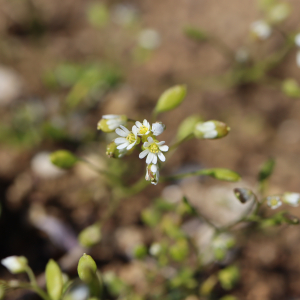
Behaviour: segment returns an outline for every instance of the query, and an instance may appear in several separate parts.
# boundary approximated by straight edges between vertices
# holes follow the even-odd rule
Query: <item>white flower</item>
[[[299,205],[300,201],[300,194],[298,193],[284,193],[282,198],[284,202],[292,206],[297,207]]]
[[[208,139],[213,139],[217,137],[218,136],[218,132],[217,132],[215,123],[211,121],[207,121],[209,122],[200,123],[196,125],[196,129],[197,131],[202,133],[203,134],[203,138]]]
[[[145,119],[144,118],[143,125],[141,122],[137,121],[136,122],[134,126],[133,125],[133,129],[135,127],[137,131],[137,134],[141,136],[144,135],[148,135],[150,133],[151,129],[150,123]]]
[[[300,68],[300,50],[298,50],[296,56],[296,63],[299,68]]]
[[[281,206],[282,204],[282,202],[280,196],[270,196],[268,197],[267,198],[267,202],[268,206],[269,206],[273,209],[275,209]]]
[[[1,260],[2,265],[4,265],[10,272],[14,274],[16,273],[20,273],[25,271],[27,266],[27,259],[23,256],[10,256],[6,258]]]
[[[161,43],[161,38],[158,32],[152,29],[145,29],[140,32],[138,40],[140,46],[145,49],[152,50],[153,50],[159,47]]]
[[[154,243],[150,246],[149,253],[153,256],[157,256],[161,250],[162,247],[161,246],[159,243]]]
[[[143,143],[143,147],[146,149],[140,153],[139,156],[140,159],[145,158],[143,157],[147,156],[146,163],[148,164],[152,164],[150,163],[156,164],[157,162],[157,156],[161,161],[165,161],[165,157],[163,153],[161,151],[165,152],[168,151],[169,147],[165,145],[162,144],[166,143],[164,141],[160,142],[155,141],[152,137],[148,137],[148,142]]]
[[[97,129],[101,130],[105,132],[111,132],[113,131],[121,125],[125,125],[127,121],[127,117],[124,115],[116,115],[110,114],[108,115],[103,115],[101,120],[98,122]]]
[[[115,139],[114,142],[118,145],[117,148],[118,149],[122,149],[127,148],[125,149],[129,150],[138,143],[139,143],[139,139],[137,136],[137,129],[134,125],[132,128],[132,132],[122,125],[119,126],[123,129],[117,128],[115,131],[117,134],[121,136],[121,137]]]
[[[152,124],[152,128],[151,132],[152,130],[153,135],[157,136],[161,134],[164,130],[165,129],[165,125],[160,122],[157,122]]]
[[[254,22],[251,24],[251,32],[258,38],[262,40],[266,40],[271,35],[272,31],[272,29],[268,23],[267,23],[263,20],[259,20]]]
[[[159,179],[159,169],[157,165],[153,164],[148,164],[146,168],[146,173],[145,178],[147,181],[151,181],[152,184],[156,185],[158,183]]]
[[[296,46],[300,47],[300,33],[298,33],[295,37],[295,42]]]

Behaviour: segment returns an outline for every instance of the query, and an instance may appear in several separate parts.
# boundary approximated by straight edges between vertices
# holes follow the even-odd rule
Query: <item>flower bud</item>
[[[45,275],[46,277],[46,284],[48,293],[51,298],[51,300],[57,300],[61,299],[61,297],[63,289],[63,278],[61,270],[57,263],[52,259],[50,259],[46,267]]]
[[[115,142],[111,142],[111,143],[107,145],[106,151],[106,155],[111,158],[120,158],[124,156],[128,151],[125,149],[117,149],[117,146]]]
[[[281,197],[279,196],[270,196],[266,198],[266,199],[268,206],[272,208],[273,209],[275,209],[281,206],[282,204]]]
[[[92,279],[96,273],[97,269],[97,266],[95,262],[91,256],[84,253],[82,257],[80,259],[78,263],[78,269],[77,267],[79,278],[84,282],[89,283]]]
[[[255,194],[249,189],[243,188],[235,188],[234,191],[234,193],[237,199],[242,203],[246,203],[250,201],[254,201],[256,198]]]
[[[152,124],[152,128],[151,130],[153,134],[153,135],[157,136],[161,134],[165,129],[166,126],[163,124],[161,123],[163,122],[157,122]]]
[[[297,207],[299,205],[300,201],[300,194],[298,193],[291,193],[287,192],[283,194],[282,199],[283,202],[295,207]]]
[[[254,22],[251,24],[251,33],[254,38],[258,40],[265,40],[269,38],[272,32],[272,29],[268,23],[263,20],[259,20]]]
[[[85,247],[90,247],[100,242],[101,238],[101,231],[99,225],[95,224],[90,226],[89,226],[80,232],[78,239],[81,245]]]
[[[197,138],[204,139],[214,139],[221,138],[225,136],[229,133],[230,129],[225,123],[219,121],[213,120],[210,121],[197,123],[194,130],[194,133]]]
[[[291,78],[283,81],[282,88],[283,93],[289,97],[296,98],[300,98],[300,87],[298,83],[295,79]],[[300,34],[299,36],[299,44],[300,42]]]
[[[159,113],[171,110],[179,106],[184,99],[186,95],[186,86],[184,85],[178,85],[173,87],[166,90],[160,97],[156,105],[155,110],[156,113]]]
[[[63,169],[68,169],[74,166],[78,160],[79,159],[70,152],[66,150],[59,150],[52,153],[51,152],[50,159],[51,161],[54,165]]]
[[[107,133],[112,132],[121,125],[126,125],[127,120],[127,116],[125,115],[114,115],[110,114],[112,115],[103,115],[101,120],[99,121],[97,125],[97,129]]]
[[[159,169],[157,165],[153,164],[150,164],[146,166],[146,174],[145,178],[146,180],[151,182],[151,184],[157,185],[157,184],[159,180]]]
[[[27,261],[26,257],[22,256],[10,256],[6,258],[1,260],[2,265],[4,265],[11,273],[15,274],[25,272],[27,267]]]
[[[162,248],[160,244],[158,243],[153,243],[150,247],[149,252],[152,256],[156,256],[161,252]]]

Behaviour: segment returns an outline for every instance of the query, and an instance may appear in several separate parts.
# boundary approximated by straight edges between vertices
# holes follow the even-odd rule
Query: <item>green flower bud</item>
[[[97,125],[97,129],[107,133],[112,132],[121,125],[123,125],[125,126],[127,122],[127,116],[125,115],[103,115],[101,120],[99,121]]]
[[[229,133],[230,129],[225,123],[219,121],[213,120],[210,121],[197,123],[194,130],[194,133],[197,138],[204,139],[214,139],[221,138],[225,136]]]
[[[11,256],[1,260],[2,265],[4,265],[11,273],[15,274],[25,272],[28,266],[28,262],[26,257],[22,256]]]
[[[147,248],[143,245],[138,245],[134,250],[134,257],[139,259],[143,259],[147,254]]]
[[[295,79],[289,78],[291,79],[285,79],[287,80],[283,81],[282,88],[283,93],[289,97],[296,98],[300,98],[300,87],[298,83]]]
[[[107,145],[106,151],[106,155],[111,158],[120,158],[124,156],[128,151],[125,149],[120,149],[122,150],[117,149],[117,146],[115,142],[111,142],[111,143]]]
[[[188,117],[184,120],[183,120],[179,126],[177,133],[177,140],[181,141],[182,140],[194,132],[194,127],[195,129],[196,124],[202,121],[201,117],[197,115],[193,115]]]
[[[186,86],[184,85],[178,85],[173,87],[166,90],[160,97],[156,105],[155,110],[156,114],[167,111],[171,110],[179,106],[184,99],[186,95]]]
[[[56,166],[61,168],[66,169],[70,168],[74,166],[78,160],[79,159],[70,152],[66,150],[59,150],[52,153],[51,152],[50,158],[51,162]]]
[[[239,174],[233,171],[228,169],[218,168],[213,168],[211,169],[206,169],[200,170],[202,176],[203,175],[207,175],[212,177],[216,179],[227,181],[231,181],[235,182],[240,180],[241,178]]]
[[[267,20],[272,24],[276,24],[286,20],[289,15],[291,10],[290,5],[289,5],[286,3],[277,3],[268,11]]]
[[[249,189],[243,188],[235,188],[234,191],[234,193],[237,199],[243,204],[247,202],[256,200],[256,197],[254,193]]]
[[[97,268],[97,266],[95,262],[91,256],[84,253],[82,257],[80,259],[78,263],[78,267],[77,269],[79,277],[83,282],[89,283],[96,274]]]
[[[61,270],[57,263],[52,259],[50,259],[46,267],[45,273],[46,279],[46,281],[47,291],[51,299],[52,300],[59,300],[61,297],[63,289],[63,279]]]
[[[101,232],[100,227],[98,224],[94,224],[94,225],[89,226],[80,232],[78,239],[80,244],[85,247],[91,247],[100,242],[101,238]]]
[[[233,288],[239,279],[239,269],[235,266],[230,266],[220,271],[219,270],[218,277],[222,287],[226,290],[229,290]]]

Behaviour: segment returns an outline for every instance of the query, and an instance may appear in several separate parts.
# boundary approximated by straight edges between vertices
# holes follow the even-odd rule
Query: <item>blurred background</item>
[[[159,195],[174,202],[185,194],[211,218],[222,224],[228,222],[240,210],[235,206],[221,205],[218,200],[232,197],[232,188],[255,186],[260,165],[270,157],[276,158],[276,168],[269,184],[268,195],[287,191],[300,192],[299,182],[300,168],[300,103],[296,97],[289,97],[281,90],[282,82],[288,78],[299,80],[299,68],[296,62],[296,45],[285,47],[288,34],[296,34],[299,27],[300,2],[296,0],[281,1],[289,6],[289,13],[284,21],[273,26],[271,36],[263,41],[251,35],[251,24],[265,17],[263,1],[243,0],[219,1],[197,0],[132,1],[42,0],[0,0],[0,191],[1,195],[0,236],[0,258],[12,255],[25,255],[37,275],[42,273],[49,258],[58,260],[70,277],[75,276],[78,257],[82,253],[76,238],[81,230],[105,216],[110,199],[110,189],[104,180],[82,163],[69,171],[61,171],[49,162],[49,152],[65,148],[103,168],[110,168],[128,177],[129,184],[144,175],[144,164],[136,157],[126,157],[123,161],[105,158],[106,145],[115,136],[96,131],[97,123],[103,114],[125,114],[130,118],[141,120],[149,118],[157,100],[164,90],[176,84],[187,84],[188,94],[183,104],[170,113],[160,114],[160,120],[168,127],[161,137],[168,145],[173,141],[180,123],[190,115],[198,115],[204,120],[221,120],[231,127],[230,135],[219,141],[206,141],[192,140],[182,145],[166,164],[163,174],[172,174],[185,170],[219,167],[232,169],[242,176],[244,182],[235,184],[221,183],[212,179],[195,179],[153,186],[123,202],[102,228],[102,241],[90,250],[101,271],[114,270],[127,282],[143,289],[141,270],[130,258],[130,248],[137,243],[148,243],[154,238],[141,221],[141,212]],[[241,236],[241,245],[235,256],[241,268],[241,280],[234,292],[239,299],[300,299],[300,233],[298,227],[283,227],[252,234],[247,239]],[[250,69],[254,62],[264,61],[283,50],[280,59],[267,68]],[[32,295],[16,291],[4,299],[39,299]],[[15,278],[1,265],[0,277],[4,279]],[[300,216],[299,209],[293,208],[292,214]]]

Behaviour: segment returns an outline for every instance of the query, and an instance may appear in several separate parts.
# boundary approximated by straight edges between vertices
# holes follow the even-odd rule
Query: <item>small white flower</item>
[[[135,127],[136,129],[134,130],[137,130],[137,134],[141,136],[144,135],[148,135],[150,133],[151,129],[150,123],[145,119],[144,119],[143,123],[142,123],[138,121],[136,121],[135,126],[134,124],[133,128]]]
[[[202,133],[203,134],[203,138],[208,139],[213,139],[217,137],[218,136],[218,132],[217,132],[215,123],[211,121],[207,121],[209,122],[200,123],[196,125],[196,130]]]
[[[267,23],[263,20],[259,20],[254,22],[251,24],[251,32],[258,38],[262,40],[266,40],[271,35],[272,31],[272,29],[268,23]]]
[[[157,159],[158,157],[161,161],[165,161],[165,157],[162,151],[164,152],[168,151],[169,147],[165,145],[162,144],[166,143],[164,141],[160,142],[155,141],[152,137],[148,137],[148,142],[143,143],[143,147],[146,149],[140,153],[139,156],[140,159],[145,158],[143,157],[147,156],[146,161],[147,164],[151,164],[151,163],[155,164],[157,163]]]
[[[152,128],[151,132],[152,130],[153,135],[157,136],[161,134],[164,130],[165,129],[165,125],[160,122],[157,122],[152,124]]]
[[[145,49],[152,50],[153,50],[159,47],[161,43],[161,38],[158,32],[152,29],[145,29],[140,32],[138,40],[140,46]]]
[[[10,272],[14,274],[16,273],[20,273],[25,271],[27,264],[27,260],[25,257],[21,256],[10,256],[6,258],[1,260],[2,265],[4,265]]]
[[[297,207],[299,205],[300,201],[300,194],[298,193],[284,193],[282,198],[284,202],[292,206]]]
[[[103,115],[102,118],[103,119],[107,120],[106,123],[108,127],[110,130],[114,130],[120,126],[121,125],[125,125],[126,123],[126,118],[124,121],[124,116],[120,115],[116,115],[111,114],[107,115]]]
[[[298,33],[295,37],[295,42],[296,46],[300,47],[300,33]]]
[[[151,181],[152,184],[157,185],[157,184],[159,180],[159,169],[157,165],[153,164],[148,164],[146,168],[146,173],[145,178],[147,181]]]
[[[280,196],[270,196],[268,197],[267,198],[267,202],[268,206],[272,208],[273,209],[275,209],[281,206],[282,204],[282,202]]]
[[[149,253],[153,256],[157,256],[161,250],[161,245],[158,243],[154,243],[150,246]]]
[[[300,50],[298,50],[296,54],[296,63],[299,68],[300,68]]]
[[[122,125],[120,125],[121,129],[119,128],[118,127],[115,131],[118,135],[122,136],[120,137],[115,139],[114,142],[118,145],[117,148],[118,149],[122,149],[127,148],[125,149],[129,150],[139,142],[139,138],[137,136],[137,129],[134,125],[132,128],[132,132]]]

